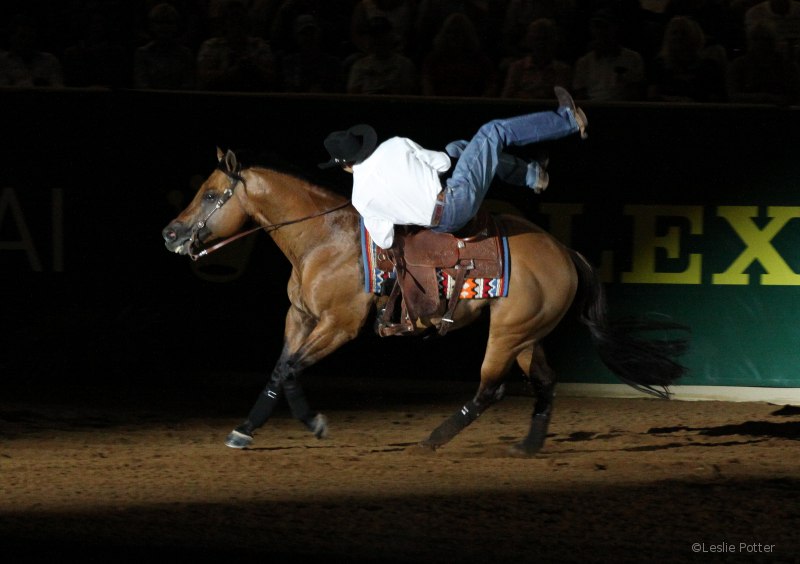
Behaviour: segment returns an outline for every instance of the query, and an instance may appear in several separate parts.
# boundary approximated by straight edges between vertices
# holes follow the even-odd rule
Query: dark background
[[[0,189],[12,188],[41,261],[41,271],[34,271],[24,251],[0,248],[0,282],[3,296],[2,385],[42,390],[41,382],[70,383],[70,389],[103,385],[160,386],[219,371],[269,371],[281,347],[289,264],[266,235],[258,234],[238,251],[251,254],[236,273],[224,266],[195,264],[165,250],[160,232],[194,192],[196,179],[206,177],[216,165],[216,147],[235,149],[244,162],[264,162],[292,168],[346,195],[349,178],[336,170],[320,171],[315,165],[328,158],[321,143],[327,133],[360,122],[373,123],[381,138],[404,135],[434,149],[456,138],[469,138],[485,120],[550,108],[547,104],[492,100],[226,94],[72,90],[57,91],[0,91],[3,166],[0,170]],[[631,292],[668,300],[666,308],[688,295],[702,305],[712,271],[722,271],[741,250],[714,235],[716,205],[792,205],[798,201],[794,185],[798,167],[793,133],[798,114],[794,110],[740,106],[664,106],[652,104],[586,104],[591,138],[582,142],[575,136],[549,144],[551,185],[542,196],[498,184],[489,195],[512,205],[547,228],[548,217],[539,213],[540,203],[583,203],[586,211],[576,222],[571,244],[596,263],[605,248],[620,255],[618,270],[624,270],[631,244],[626,221],[618,218],[624,204],[706,205],[706,237],[699,244],[706,265],[702,287],[662,288],[619,284],[618,271],[608,287],[613,303],[630,304]],[[370,332],[312,370],[363,377],[401,375],[476,380],[485,342],[485,322],[434,342],[405,338],[379,339]],[[551,357],[568,382],[575,375],[574,357],[590,357],[583,332],[570,320],[548,341]],[[19,221],[7,208],[0,220],[0,240],[20,241]],[[53,229],[53,191],[62,196],[63,229]],[[785,244],[781,252],[790,264],[797,264],[796,244]],[[793,299],[794,288],[779,288],[778,299]],[[427,369],[420,372],[418,359],[425,359]],[[754,286],[733,290],[752,293]]]

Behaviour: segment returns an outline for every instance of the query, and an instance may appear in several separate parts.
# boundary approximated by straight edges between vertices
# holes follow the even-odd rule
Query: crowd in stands
[[[800,0],[29,0],[5,3],[0,14],[3,34],[0,46],[0,87],[92,88],[442,96],[551,99],[554,85],[564,86],[582,100],[724,103],[729,102],[800,106]]]

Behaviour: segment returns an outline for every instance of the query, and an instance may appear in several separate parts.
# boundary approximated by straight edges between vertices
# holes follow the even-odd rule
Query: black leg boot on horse
[[[546,439],[553,408],[553,402],[555,394],[555,383],[554,382],[544,385],[537,383],[534,384],[536,400],[528,434],[522,441],[512,447],[511,453],[515,455],[524,456],[529,456],[538,453],[544,445]]]
[[[527,354],[523,353],[518,359],[519,363],[532,385],[535,398],[534,410],[531,419],[529,431],[525,438],[511,448],[511,454],[515,456],[530,456],[539,452],[544,446],[553,410],[556,382],[556,375],[547,362],[543,347],[537,343],[529,360]]]
[[[245,421],[231,432],[226,439],[225,444],[230,447],[240,449],[247,448],[253,441],[253,435],[254,431],[264,425],[271,416],[280,399],[284,393],[294,418],[300,421],[319,439],[325,438],[328,433],[327,419],[323,414],[313,412],[310,408],[296,374],[283,363],[279,363],[271,375],[269,383],[258,398]]]
[[[420,446],[435,450],[447,443],[473,422],[489,407],[503,398],[505,389],[504,385],[488,387],[479,390],[475,397],[463,406],[434,430],[427,439],[421,442]]]

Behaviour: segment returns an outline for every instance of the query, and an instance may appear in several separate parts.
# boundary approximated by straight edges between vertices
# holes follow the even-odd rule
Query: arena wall
[[[266,236],[257,235],[202,263],[166,252],[159,232],[186,202],[199,180],[214,170],[216,146],[237,150],[243,160],[288,165],[346,195],[349,179],[339,171],[320,171],[315,165],[327,158],[321,141],[328,132],[362,122],[372,123],[382,138],[402,134],[434,149],[456,138],[469,138],[482,123],[494,118],[553,108],[555,101],[475,100],[68,90],[48,91],[0,91],[3,163],[0,169],[0,263],[4,299],[3,375],[51,375],[78,367],[87,378],[109,372],[134,380],[201,369],[268,370],[280,349],[289,265]],[[799,389],[800,313],[800,161],[794,125],[800,123],[798,109],[727,105],[587,104],[590,139],[569,138],[549,144],[551,185],[543,195],[499,184],[491,190],[492,206],[519,210],[586,255],[603,273],[615,315],[644,314],[681,321],[692,328],[686,386]],[[476,379],[485,327],[479,325],[460,336],[451,335],[437,344],[366,336],[340,353],[340,358],[360,357],[369,374],[409,373],[403,357],[428,358],[440,378]],[[604,385],[617,381],[598,361],[581,326],[566,321],[549,340],[550,357],[564,383]],[[244,338],[253,340],[252,352],[231,357],[225,347]],[[331,358],[317,369],[353,372],[353,363]],[[219,354],[209,353],[209,341],[222,348]],[[532,148],[516,151],[531,158]]]

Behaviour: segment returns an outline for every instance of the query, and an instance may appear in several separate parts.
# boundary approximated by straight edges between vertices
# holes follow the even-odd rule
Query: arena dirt
[[[133,389],[106,394],[98,390],[82,395],[82,401],[24,396],[0,399],[0,542],[20,562],[79,556],[84,561],[145,561],[157,557],[189,558],[195,561],[258,562],[593,562],[794,561],[800,547],[800,470],[797,463],[800,434],[800,408],[762,403],[692,402],[646,399],[558,398],[547,444],[541,453],[526,460],[510,456],[507,448],[525,435],[533,401],[524,393],[512,393],[444,448],[426,455],[415,444],[471,396],[471,387],[444,382],[424,388],[413,382],[394,382],[388,387],[338,383],[307,386],[308,397],[330,418],[330,438],[316,441],[283,407],[257,434],[251,449],[236,451],[223,446],[226,434],[245,416],[258,391],[250,382],[234,385],[220,381],[137,396]]]

